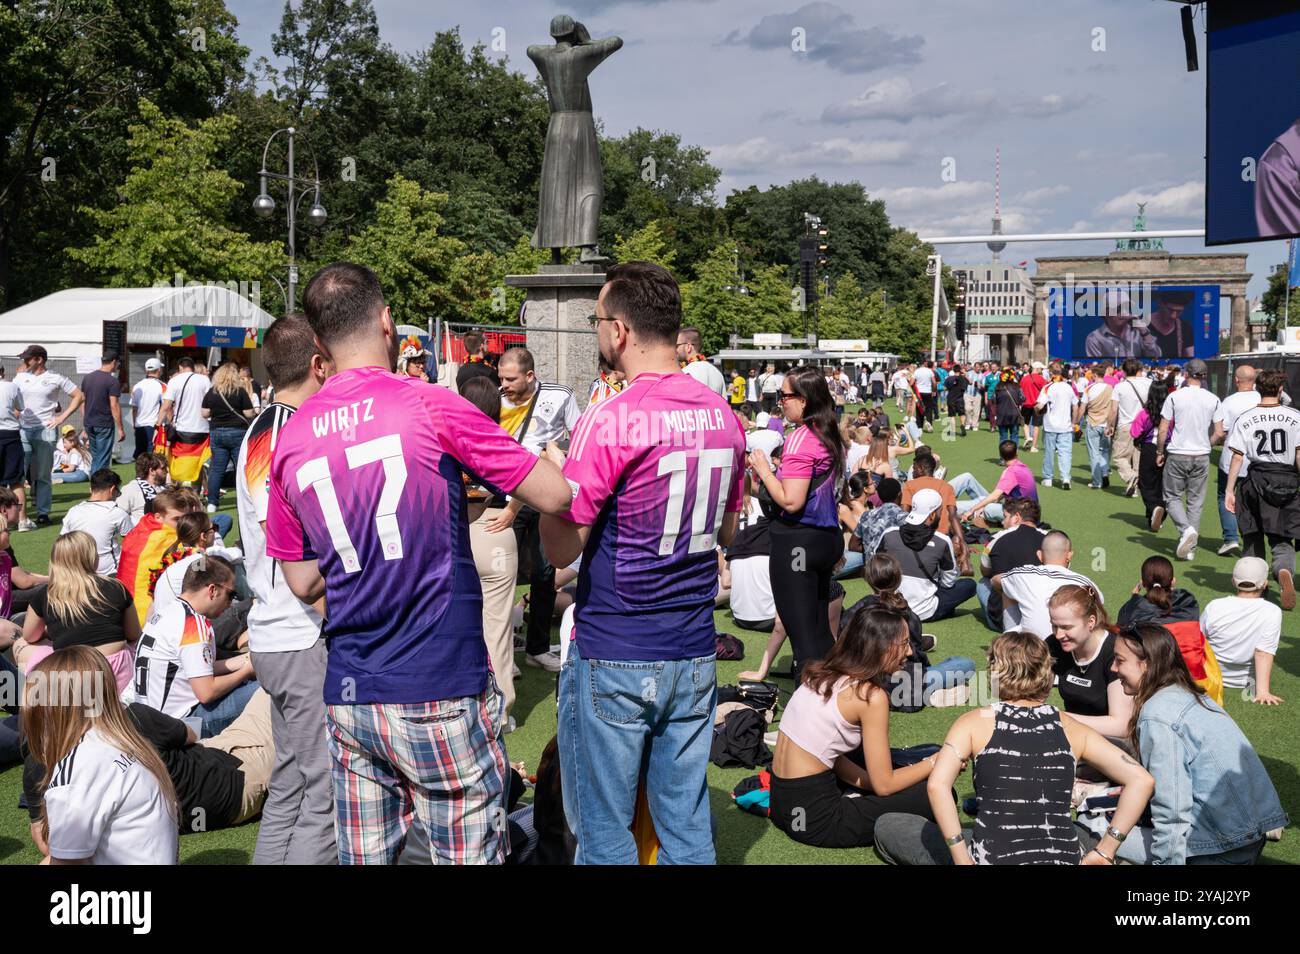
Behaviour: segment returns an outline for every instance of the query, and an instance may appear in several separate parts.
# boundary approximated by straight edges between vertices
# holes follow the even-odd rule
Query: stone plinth
[[[588,318],[595,310],[597,296],[605,280],[603,267],[588,265],[543,265],[537,274],[505,276],[506,285],[527,289],[527,297],[524,307],[523,324],[527,330],[527,346],[534,357],[536,373],[539,381],[562,384],[575,390],[580,408],[584,406],[588,388],[599,372],[596,336]]]

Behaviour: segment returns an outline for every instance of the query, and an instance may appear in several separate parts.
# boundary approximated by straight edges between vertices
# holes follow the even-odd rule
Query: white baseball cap
[[[756,416],[754,420],[755,425],[759,427],[767,427],[770,422],[770,415],[766,412],[759,412]]]
[[[932,489],[926,488],[916,492],[912,498],[911,509],[905,519],[906,524],[917,525],[925,523],[942,505],[942,499],[939,493]]]
[[[144,365],[146,372],[155,371],[160,371],[164,368],[162,362],[156,358],[148,358]]]

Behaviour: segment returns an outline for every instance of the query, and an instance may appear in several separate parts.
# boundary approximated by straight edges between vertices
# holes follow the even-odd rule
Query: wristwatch
[[[945,839],[945,843],[950,847],[953,847],[961,843],[964,839],[964,833],[959,831],[956,835]]]
[[[1121,843],[1126,839],[1127,834],[1119,832],[1113,825],[1109,825],[1106,829],[1106,834],[1115,839],[1117,842]]]

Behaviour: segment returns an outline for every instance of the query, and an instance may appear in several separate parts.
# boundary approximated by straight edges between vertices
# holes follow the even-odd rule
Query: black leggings
[[[873,844],[876,821],[885,814],[895,812],[919,816],[935,821],[924,780],[890,796],[873,795],[849,785],[838,778],[832,770],[817,775],[791,780],[782,779],[772,773],[770,780],[770,819],[774,825],[799,843],[825,848],[867,847]]]
[[[1144,505],[1148,523],[1156,506],[1164,506],[1163,477],[1163,468],[1156,465],[1156,445],[1152,443],[1142,443],[1139,449],[1139,488]]]
[[[791,525],[775,519],[770,524],[770,550],[769,571],[776,610],[789,638],[794,658],[794,677],[797,685],[804,662],[823,658],[834,642],[835,635],[831,632],[829,616],[833,570],[843,551],[844,539],[838,528],[820,528]]]

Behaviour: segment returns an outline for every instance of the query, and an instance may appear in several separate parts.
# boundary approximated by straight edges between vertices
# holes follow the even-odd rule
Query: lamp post
[[[320,201],[321,189],[318,166],[313,153],[313,177],[309,179],[295,177],[294,137],[296,130],[293,126],[274,131],[268,139],[264,149],[262,164],[259,174],[260,182],[260,194],[254,199],[253,207],[256,214],[263,218],[269,218],[275,211],[275,201],[267,191],[267,179],[273,179],[285,182],[288,190],[287,217],[289,264],[288,269],[288,288],[286,298],[286,314],[296,310],[296,290],[298,282],[298,271],[296,261],[296,225],[297,205],[309,192],[314,194],[313,203],[307,213],[308,224],[319,226],[326,220],[327,213]],[[267,158],[271,144],[282,132],[287,136],[287,175],[267,171]]]

